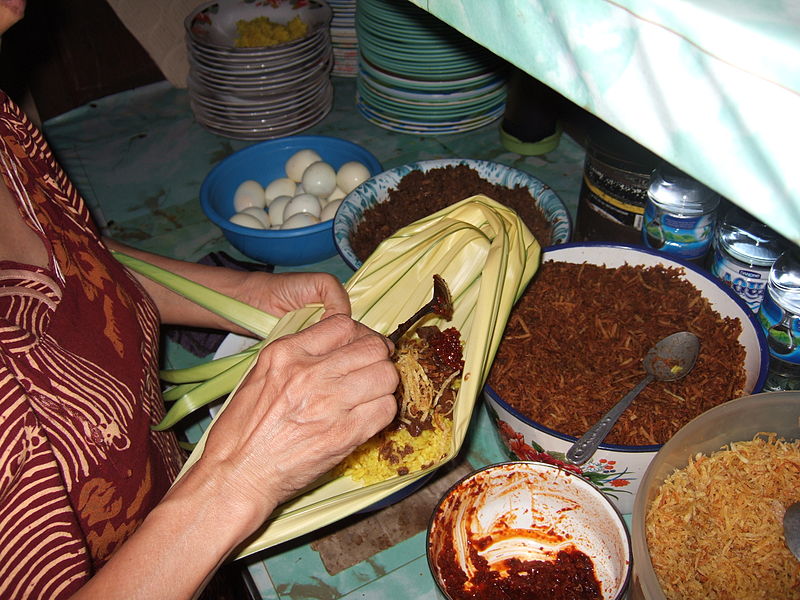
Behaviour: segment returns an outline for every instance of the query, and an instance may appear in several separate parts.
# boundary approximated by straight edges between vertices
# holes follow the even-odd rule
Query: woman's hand
[[[393,393],[400,379],[390,358],[393,348],[386,338],[340,313],[325,319],[300,332],[280,338],[263,349],[253,368],[210,430],[202,456],[179,479],[131,537],[114,554],[109,562],[76,594],[74,598],[193,598],[223,560],[263,523],[279,503],[286,500],[337,464],[352,450],[388,424],[397,410]],[[153,576],[152,564],[158,564],[169,576]]]
[[[255,272],[249,274],[242,284],[236,298],[280,318],[288,312],[310,304],[322,304],[324,308],[323,318],[338,313],[350,316],[351,310],[349,298],[343,286],[334,276],[326,273],[299,272],[272,274]]]
[[[265,275],[260,276],[177,261],[109,244],[277,315],[310,303],[322,303],[328,317],[302,331],[278,339],[262,349],[255,364],[209,432],[202,456],[180,478],[105,566],[73,597],[78,598],[195,598],[216,568],[250,535],[264,523],[278,504],[288,499],[337,464],[355,448],[390,423],[397,409],[393,394],[400,380],[390,356],[393,350],[390,340],[351,319],[349,301],[342,287],[334,277],[320,274]],[[165,322],[223,328],[232,325],[144,278],[140,282],[152,293]],[[170,577],[153,577],[152,564],[159,564]]]
[[[337,464],[359,445],[390,423],[397,410],[393,394],[400,380],[391,358],[391,343],[381,335],[339,313],[300,332],[283,337],[264,348],[254,366],[210,432],[200,463],[213,467],[218,476],[221,472],[231,488],[223,492],[229,501],[237,498],[239,507],[253,510],[254,527],[259,526],[277,504],[287,499]]]

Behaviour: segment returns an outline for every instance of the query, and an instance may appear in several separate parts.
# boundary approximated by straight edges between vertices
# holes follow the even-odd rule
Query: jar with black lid
[[[580,192],[576,223],[576,239],[583,241],[606,241],[635,244],[642,244],[642,226],[650,175],[660,161],[659,157],[617,130],[601,122],[596,122],[589,132],[583,179]]]

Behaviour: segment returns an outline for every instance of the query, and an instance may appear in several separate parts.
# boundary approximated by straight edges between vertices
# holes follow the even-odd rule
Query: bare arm
[[[262,351],[255,366],[209,434],[203,455],[175,485],[139,528],[74,598],[158,598],[166,600],[195,597],[220,563],[269,516],[276,506],[338,463],[358,445],[389,424],[397,408],[392,394],[398,383],[398,374],[390,358],[392,346],[384,337],[343,315],[335,315],[301,332],[276,340]]]
[[[326,273],[294,273],[272,274],[257,272],[248,272],[181,261],[135,249],[109,239],[103,240],[109,248],[128,254],[156,265],[279,317],[292,310],[313,303],[322,303],[326,309],[323,317],[338,313],[350,315],[349,299],[344,289],[335,277]],[[244,334],[244,330],[143,276],[133,273],[156,303],[163,323],[212,328]]]

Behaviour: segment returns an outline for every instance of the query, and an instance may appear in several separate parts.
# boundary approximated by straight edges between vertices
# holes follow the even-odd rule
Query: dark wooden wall
[[[93,100],[134,87],[163,79],[161,72],[146,52],[120,21],[105,0],[28,0],[25,18],[3,35],[0,44],[0,87],[19,103],[28,89],[41,119],[45,120]]]

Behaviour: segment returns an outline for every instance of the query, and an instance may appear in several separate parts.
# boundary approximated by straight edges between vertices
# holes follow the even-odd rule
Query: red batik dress
[[[158,376],[158,314],[152,301],[134,279],[115,261],[101,242],[84,203],[54,159],[41,134],[0,91],[0,171],[26,222],[45,240],[50,262],[49,269],[0,260],[0,598],[65,598],[78,589],[141,523],[147,513],[162,497],[179,470],[183,457],[173,434],[152,432],[151,428],[164,415]]]

